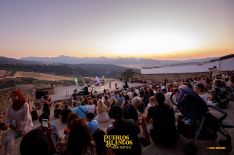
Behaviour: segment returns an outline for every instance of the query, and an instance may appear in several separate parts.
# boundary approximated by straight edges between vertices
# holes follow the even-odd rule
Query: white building
[[[211,67],[212,69],[215,65],[217,69],[222,72],[223,71],[234,71],[234,54],[232,54],[230,55],[224,56],[217,59],[215,59],[199,63],[188,63],[180,64],[170,65],[155,67],[146,67],[141,69],[141,74],[164,74],[172,74],[189,73],[200,73],[209,72],[210,70]]]

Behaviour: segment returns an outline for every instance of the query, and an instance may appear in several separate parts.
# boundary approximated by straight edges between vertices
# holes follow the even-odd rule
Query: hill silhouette
[[[102,77],[100,76],[111,77],[120,78],[122,73],[128,67],[123,67],[110,64],[47,64],[44,62],[19,60],[10,58],[0,57],[0,70],[6,70],[15,72],[18,71],[36,72],[53,74],[67,76],[97,76]],[[135,72],[139,73],[141,71],[138,69],[134,69]]]

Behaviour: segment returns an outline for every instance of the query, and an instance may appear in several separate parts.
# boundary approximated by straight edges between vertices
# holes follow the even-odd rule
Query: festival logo
[[[104,142],[106,143],[106,147],[114,149],[132,149],[133,141],[129,139],[129,135],[104,135]]]

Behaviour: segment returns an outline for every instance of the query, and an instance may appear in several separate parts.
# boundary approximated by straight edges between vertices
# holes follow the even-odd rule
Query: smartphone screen
[[[42,119],[42,126],[46,128],[50,127],[48,125],[48,119]]]

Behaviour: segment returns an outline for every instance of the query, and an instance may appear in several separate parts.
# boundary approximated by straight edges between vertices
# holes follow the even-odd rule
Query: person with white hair
[[[131,104],[127,105],[124,109],[124,118],[127,119],[132,119],[136,122],[138,121],[138,117],[139,117],[141,112],[138,110],[140,109],[142,105],[142,101],[140,97],[134,97],[132,100]]]
[[[95,120],[96,120],[101,123],[103,123],[109,121],[109,116],[107,112],[107,110],[108,110],[106,105],[103,103],[101,99],[100,98],[97,102],[96,112],[97,114],[95,118]]]

